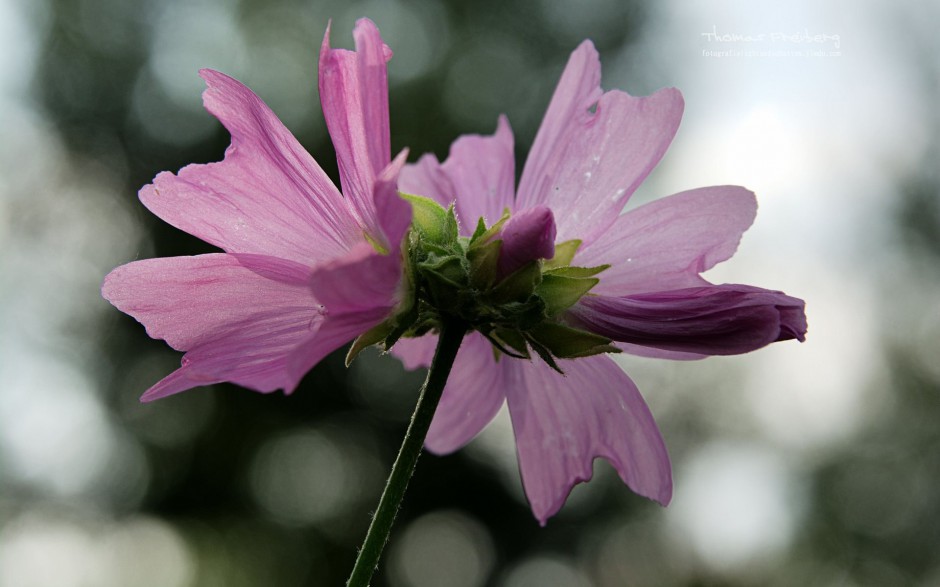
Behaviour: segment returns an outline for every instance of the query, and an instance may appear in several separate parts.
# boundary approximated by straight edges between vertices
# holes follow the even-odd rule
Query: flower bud
[[[510,217],[504,226],[499,237],[502,241],[499,260],[497,266],[498,279],[506,277],[535,259],[551,259],[554,255],[554,243],[556,236],[556,227],[551,209],[543,206],[537,206],[522,211]]]

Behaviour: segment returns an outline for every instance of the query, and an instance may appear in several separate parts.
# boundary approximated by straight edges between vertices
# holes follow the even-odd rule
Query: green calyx
[[[379,343],[387,351],[402,337],[417,337],[439,329],[444,315],[456,319],[484,335],[492,344],[497,357],[532,358],[532,351],[561,373],[555,360],[619,351],[607,338],[564,324],[561,319],[564,312],[592,289],[600,280],[595,276],[609,267],[578,267],[570,265],[581,242],[574,240],[556,244],[554,258],[534,260],[502,279],[498,279],[497,268],[502,242],[498,236],[510,215],[508,208],[499,220],[489,227],[480,218],[471,237],[462,237],[453,206],[446,209],[428,198],[401,193],[413,206],[413,220],[403,261],[406,294],[397,311],[385,321],[357,338],[347,356],[348,365],[363,348]]]

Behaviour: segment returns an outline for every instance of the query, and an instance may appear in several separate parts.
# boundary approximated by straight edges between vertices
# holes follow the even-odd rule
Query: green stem
[[[436,350],[425,382],[420,393],[415,410],[404,439],[348,582],[346,587],[368,587],[390,533],[409,481],[412,476],[427,433],[466,330],[465,324],[445,321],[442,325]]]

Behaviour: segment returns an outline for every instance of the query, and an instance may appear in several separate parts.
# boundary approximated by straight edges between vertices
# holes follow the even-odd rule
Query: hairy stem
[[[466,330],[465,324],[445,319],[442,325],[436,350],[425,382],[420,393],[415,410],[382,495],[351,574],[347,582],[347,587],[368,587],[370,581],[386,544],[409,481],[412,476],[427,433]]]

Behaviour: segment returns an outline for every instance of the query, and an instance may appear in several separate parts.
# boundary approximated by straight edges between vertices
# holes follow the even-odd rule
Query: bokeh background
[[[644,95],[664,86],[679,86],[686,98],[686,116],[672,149],[630,205],[684,189],[730,182],[756,191],[761,211],[734,259],[711,272],[713,281],[751,283],[805,297],[811,330],[805,344],[783,343],[750,355],[682,364],[619,357],[646,397],[663,430],[675,465],[676,499],[666,510],[630,493],[604,461],[543,530],[531,516],[521,491],[509,421],[504,413],[466,449],[448,457],[422,457],[375,585],[433,587],[813,585],[858,586],[940,585],[940,49],[938,2],[864,0],[771,2],[600,0],[477,0],[473,2],[294,0],[0,0],[0,584],[4,587],[208,587],[340,585],[347,574],[403,432],[423,374],[405,372],[394,359],[369,352],[346,371],[339,352],[314,369],[293,396],[264,396],[224,384],[141,406],[140,393],[179,363],[179,355],[100,299],[101,278],[114,266],[135,259],[207,252],[208,246],[158,221],[139,204],[134,193],[160,171],[221,158],[229,137],[201,107],[198,67],[219,68],[253,87],[334,177],[336,165],[316,98],[316,55],[327,21],[332,17],[334,45],[350,47],[353,21],[369,15],[396,53],[390,65],[393,148],[446,155],[449,142],[462,133],[490,133],[500,112],[509,114],[523,158],[568,55],[583,38],[593,38],[602,56],[605,86]]]

